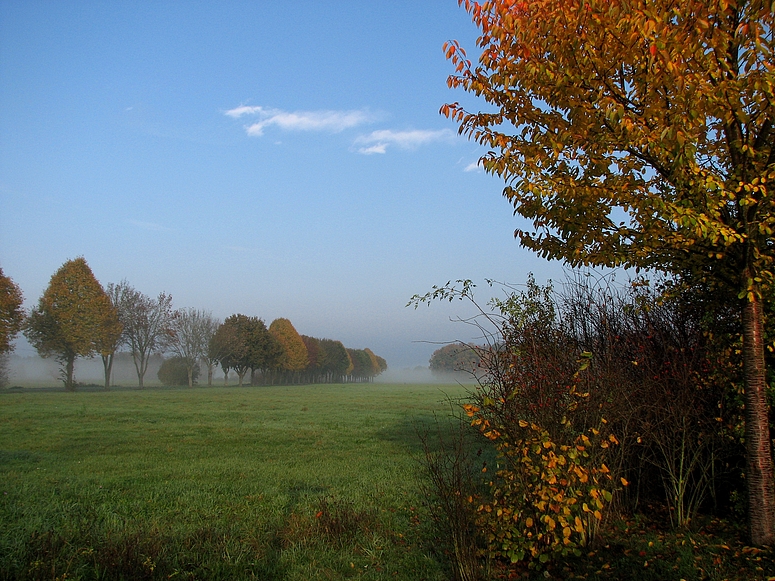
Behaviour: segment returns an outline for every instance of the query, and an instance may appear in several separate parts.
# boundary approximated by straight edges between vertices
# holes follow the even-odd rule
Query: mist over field
[[[8,358],[8,387],[61,387],[60,367],[55,358],[42,358],[36,355],[21,355],[13,354]],[[466,384],[471,382],[471,378],[463,374],[436,375],[432,373],[428,367],[418,366],[410,368],[395,369],[391,368],[375,378],[375,383],[440,384],[458,383]],[[104,386],[104,374],[102,361],[100,357],[77,359],[75,365],[75,377],[78,384]],[[122,387],[138,386],[137,374],[130,353],[122,352],[117,354],[113,364],[111,385]],[[163,358],[155,354],[151,359],[145,378],[147,384],[153,385],[158,384],[157,374]],[[219,367],[214,369],[213,386],[223,386],[223,373]],[[206,368],[202,365],[200,375],[197,385],[207,385]],[[238,376],[232,371],[229,376],[229,385],[236,385]]]
[[[36,385],[61,387],[60,366],[55,358],[42,358],[36,355],[11,355],[8,360],[8,386],[15,386],[32,387]],[[92,358],[77,358],[75,364],[75,380],[82,385],[104,385],[104,373],[102,360],[99,356]],[[130,353],[123,352],[116,354],[113,365],[111,385],[122,386],[128,386],[137,385],[137,375]],[[146,376],[147,380],[152,383],[157,382],[157,373],[162,361],[161,356],[156,355],[151,358]],[[219,378],[222,383],[224,374],[220,373]]]

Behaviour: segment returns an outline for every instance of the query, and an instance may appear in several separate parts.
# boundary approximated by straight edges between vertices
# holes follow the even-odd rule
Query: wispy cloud
[[[483,167],[481,163],[481,160],[477,160],[477,161],[469,163],[464,169],[463,172],[483,171]]]
[[[139,228],[150,231],[163,232],[168,232],[173,230],[168,227],[158,224],[154,223],[135,220],[128,220],[129,223]]]
[[[274,126],[284,130],[297,131],[326,131],[335,133],[376,120],[374,115],[365,110],[347,110],[343,111],[329,110],[288,112],[283,110],[260,107],[241,106],[224,112],[228,116],[237,119],[247,116],[259,118],[256,122],[246,126],[247,135],[256,136],[263,135],[265,127]]]
[[[414,149],[422,145],[434,142],[451,140],[455,134],[450,130],[445,129],[441,130],[408,130],[404,131],[384,130],[378,130],[366,135],[362,135],[355,140],[355,145],[360,146],[357,151],[363,154],[384,154],[389,146],[396,146],[402,149]]]

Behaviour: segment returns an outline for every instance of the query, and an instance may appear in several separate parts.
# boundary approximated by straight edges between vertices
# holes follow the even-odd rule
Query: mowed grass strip
[[[417,484],[419,444],[416,430],[433,422],[433,413],[448,414],[445,396],[458,397],[464,390],[458,386],[353,384],[331,385],[59,393],[0,393],[0,576],[5,579],[48,578],[332,579],[358,577],[373,579],[444,579],[447,573],[433,554],[429,528],[424,524]]]

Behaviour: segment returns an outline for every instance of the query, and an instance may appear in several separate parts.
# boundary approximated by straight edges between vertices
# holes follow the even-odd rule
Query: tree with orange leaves
[[[49,285],[28,318],[24,334],[42,357],[55,356],[62,366],[61,373],[65,388],[69,390],[75,390],[74,364],[76,357],[89,357],[96,353],[107,328],[117,323],[114,307],[83,257],[65,262],[51,278]]]
[[[470,112],[457,103],[442,106],[442,113],[459,123],[460,132],[491,149],[480,161],[486,170],[506,180],[504,194],[532,225],[514,232],[522,245],[547,258],[563,260],[570,265],[621,266],[659,270],[712,283],[724,300],[738,301],[743,338],[745,421],[750,530],[753,544],[775,544],[775,487],[768,422],[763,337],[763,299],[775,283],[775,37],[775,4],[770,0],[565,0],[490,0],[482,3],[460,0],[480,30],[478,63],[473,64],[455,41],[444,47],[457,72],[447,82],[485,99],[488,111]]]
[[[23,296],[21,290],[11,278],[3,274],[2,268],[0,268],[0,356],[10,352],[13,350],[12,342],[14,338],[22,328],[24,320],[24,312],[22,308],[23,300]]]

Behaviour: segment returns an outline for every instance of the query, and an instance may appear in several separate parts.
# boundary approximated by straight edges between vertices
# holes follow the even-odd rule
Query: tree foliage
[[[470,346],[462,343],[454,343],[444,346],[434,351],[429,361],[429,367],[432,373],[436,375],[457,373],[460,372],[475,373],[479,362],[479,357],[477,351]]]
[[[23,302],[23,295],[21,290],[11,278],[3,274],[2,268],[0,268],[0,357],[4,354],[9,353],[13,350],[13,341],[16,335],[22,330],[25,316],[22,306]]]
[[[219,353],[221,365],[225,373],[228,369],[232,369],[237,373],[239,385],[241,386],[245,375],[250,368],[250,335],[253,322],[250,317],[240,314],[235,314],[226,318],[216,331],[213,340],[215,350]]]
[[[349,374],[352,369],[352,363],[347,350],[343,344],[339,341],[328,339],[321,339],[320,342],[319,366],[327,381],[341,381],[343,377]]]
[[[533,227],[516,230],[520,243],[545,257],[562,259],[570,264],[645,267],[707,279],[729,298],[739,297],[743,335],[749,496],[752,540],[759,545],[775,542],[775,484],[767,423],[761,299],[775,279],[775,211],[775,131],[774,7],[770,0],[716,0],[611,2],[607,0],[572,0],[568,2],[492,0],[481,3],[460,0],[481,31],[479,62],[473,65],[457,42],[444,47],[457,72],[447,82],[483,98],[493,108],[487,112],[468,112],[458,103],[442,106],[442,113],[460,123],[460,131],[492,150],[481,160],[486,170],[506,180],[505,195]]]
[[[212,349],[218,353],[220,362],[225,374],[228,369],[233,369],[237,374],[241,385],[248,370],[252,371],[251,378],[258,371],[268,372],[275,369],[278,365],[282,351],[280,344],[269,331],[261,318],[236,314],[229,317],[218,328],[212,340]]]
[[[157,373],[158,378],[162,384],[169,387],[173,387],[187,385],[191,387],[195,384],[200,372],[200,368],[197,362],[192,367],[189,361],[182,357],[178,356],[174,356],[164,359]]]
[[[307,367],[309,363],[307,348],[302,338],[287,318],[277,318],[269,325],[269,331],[282,348],[282,353],[277,363],[278,367],[281,371],[288,372],[294,374],[299,372]]]
[[[486,344],[478,347],[480,373],[465,410],[472,424],[493,446],[498,455],[496,468],[483,473],[487,491],[470,487],[457,491],[469,502],[491,554],[515,560],[539,561],[579,551],[592,535],[610,505],[631,509],[654,504],[667,506],[670,523],[677,527],[689,527],[699,510],[730,510],[726,500],[742,491],[739,460],[743,448],[740,416],[743,403],[728,386],[741,378],[735,344],[734,310],[707,309],[716,300],[706,288],[686,288],[683,281],[668,280],[657,286],[641,280],[629,285],[614,285],[612,278],[578,273],[556,292],[552,285],[538,286],[531,276],[522,290],[505,288],[506,299],[493,300],[474,320]],[[440,287],[413,302],[453,297],[473,300],[473,284],[464,280],[461,285]],[[451,495],[449,489],[436,485],[439,494]]]
[[[115,311],[108,297],[83,258],[78,258],[64,263],[51,278],[47,288],[28,318],[24,334],[42,357],[55,356],[62,366],[62,376],[65,387],[70,390],[75,389],[74,362],[77,357],[87,357],[95,354],[106,329],[115,324],[114,317]]]

